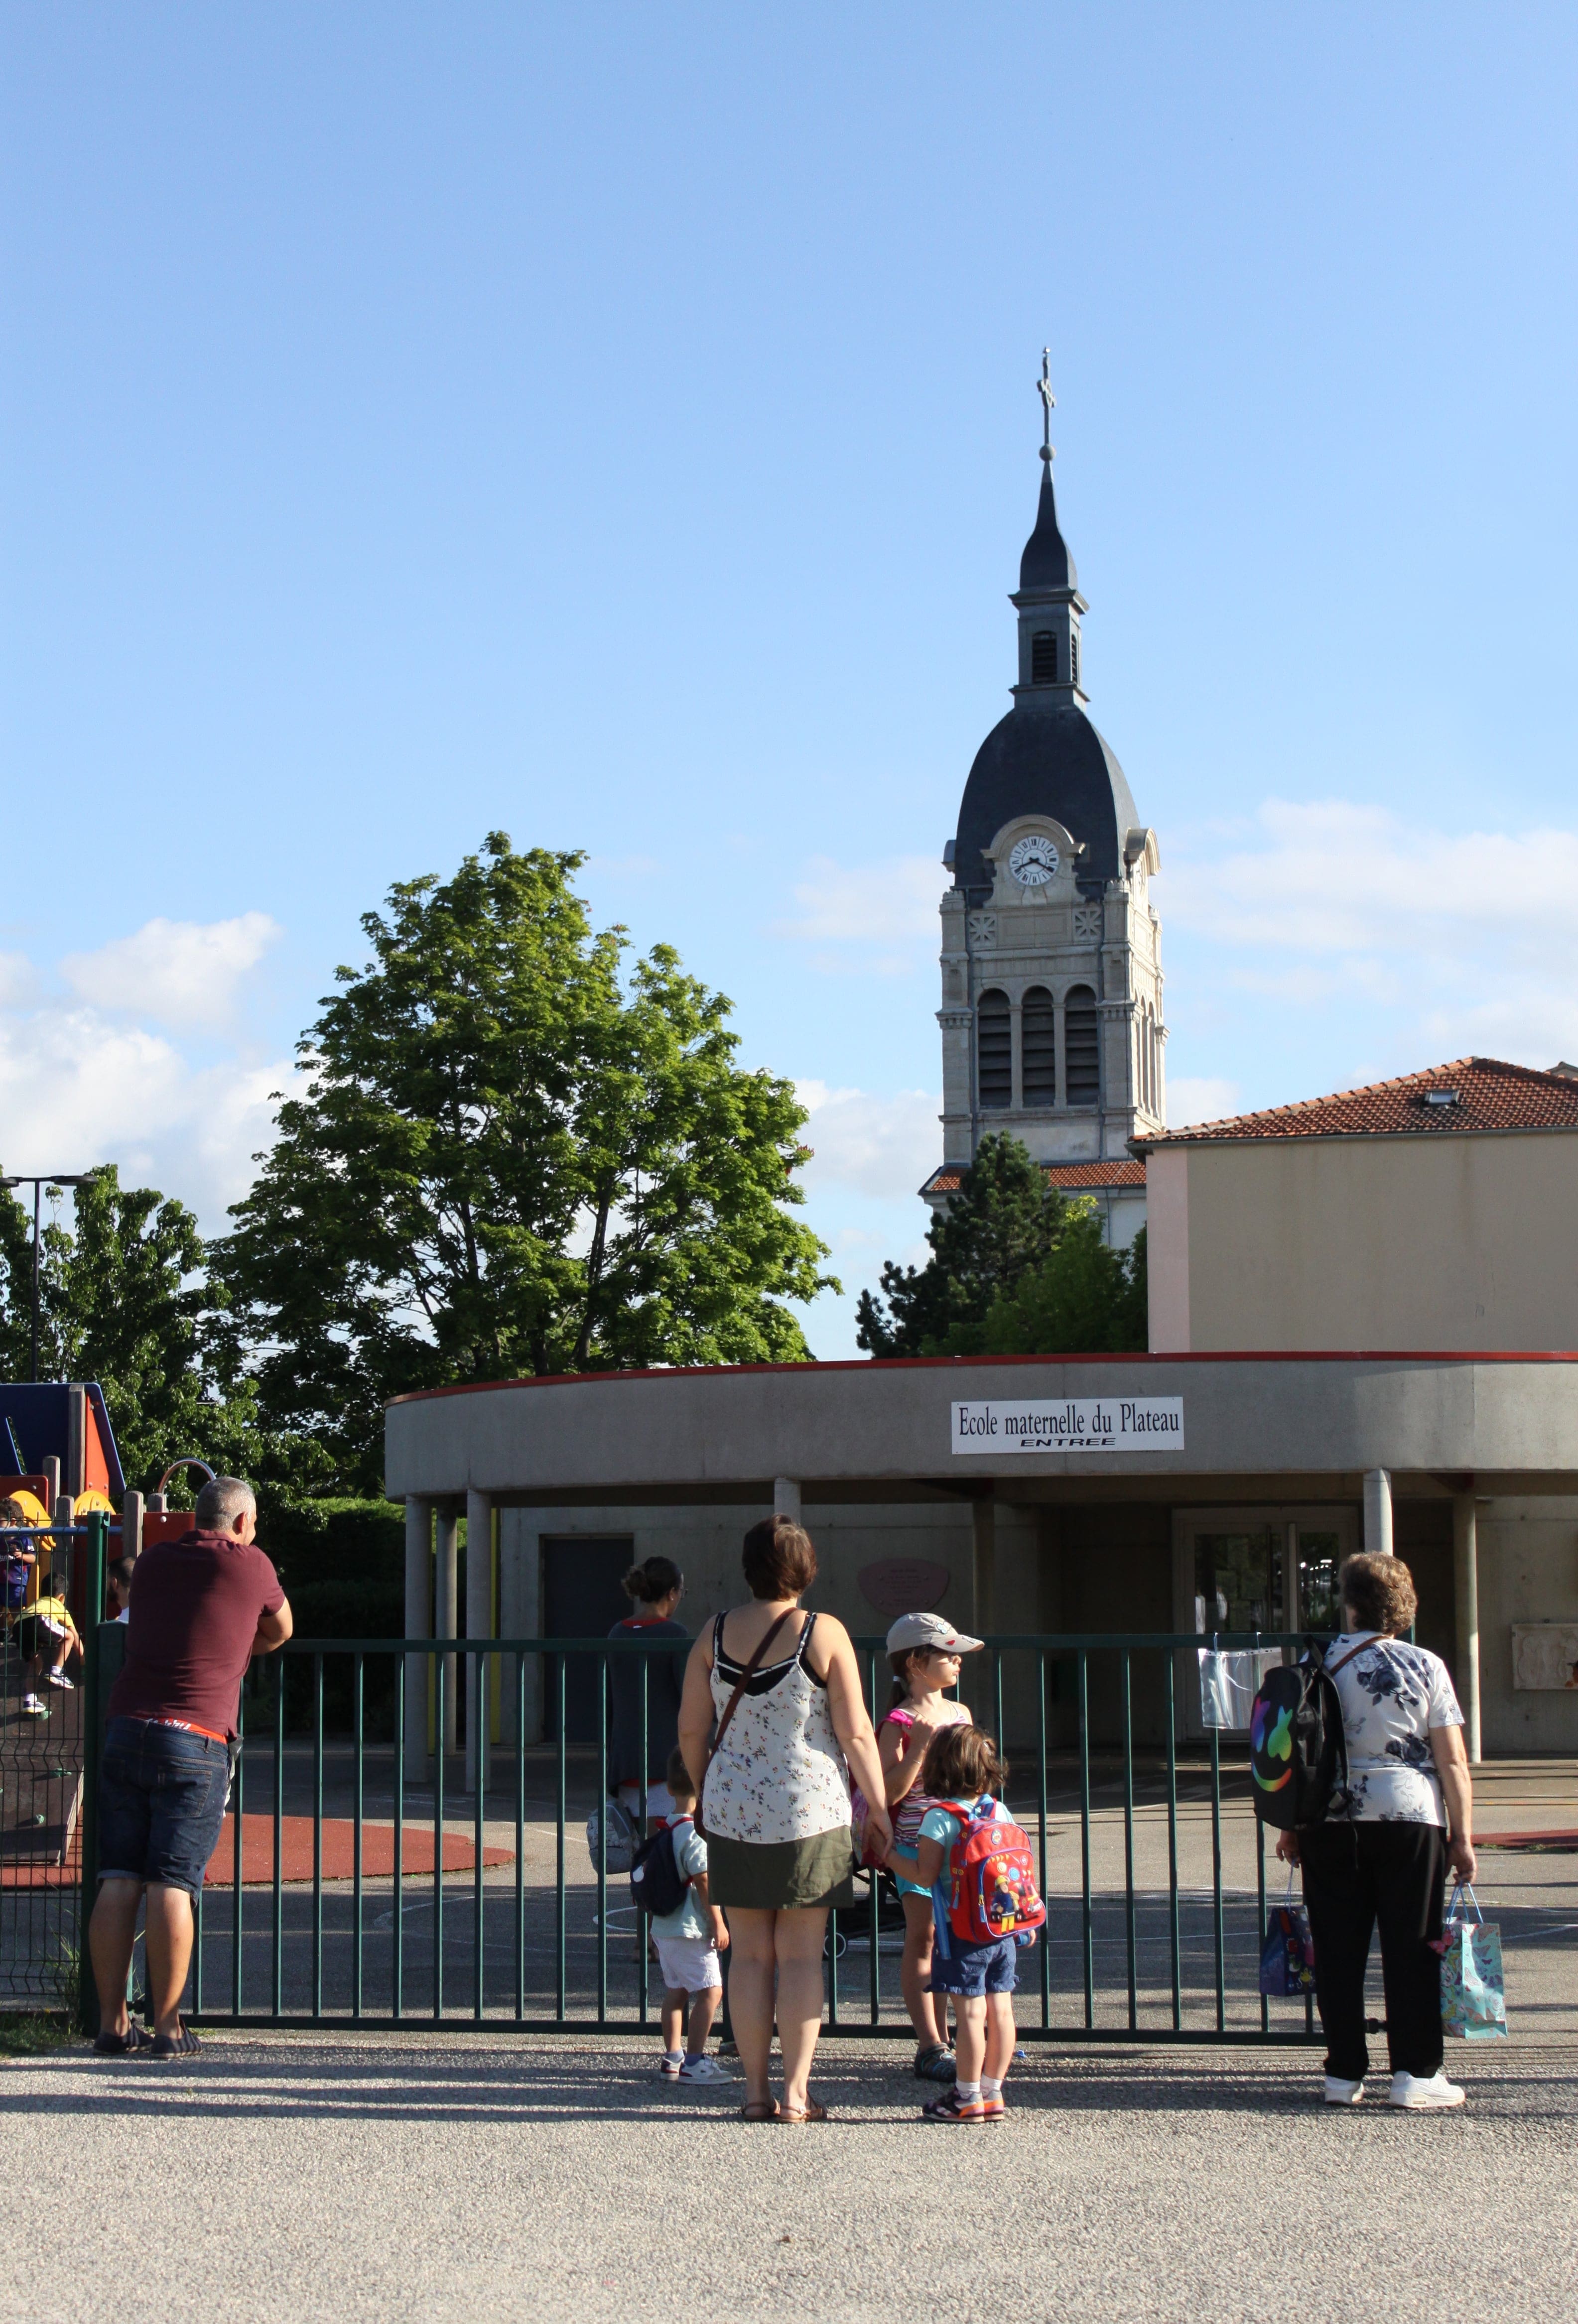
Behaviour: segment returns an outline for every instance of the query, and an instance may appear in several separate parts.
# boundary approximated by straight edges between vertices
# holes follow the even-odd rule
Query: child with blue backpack
[[[652,1913],[650,1924],[665,1984],[661,2018],[664,2050],[660,2076],[689,2084],[729,2080],[728,2072],[706,2054],[706,2044],[723,1987],[719,1955],[729,1947],[729,1936],[722,1910],[711,1904],[708,1892],[706,1841],[695,1831],[696,1789],[682,1754],[676,1746],[669,1756],[664,1775],[674,1812],[638,1849],[632,1871],[632,1892],[640,1907]]]
[[[1001,1803],[1009,1772],[992,1738],[974,1726],[958,1725],[936,1734],[927,1748],[923,1781],[934,1803],[921,1820],[914,1855],[895,1850],[888,1863],[932,1890],[935,1931],[931,1991],[951,1997],[956,2020],[955,2086],[921,2107],[924,2119],[943,2124],[1001,2120],[1006,2113],[1002,2087],[1018,2043],[1013,2006],[1018,1950],[1045,1922],[1045,1909],[1035,1885],[1029,1842]]]

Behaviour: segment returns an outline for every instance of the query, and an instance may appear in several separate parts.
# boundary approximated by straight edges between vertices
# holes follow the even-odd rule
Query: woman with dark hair
[[[608,1661],[612,1722],[608,1782],[634,1820],[640,1818],[643,1774],[649,1826],[673,1814],[673,1803],[664,1780],[669,1757],[678,1742],[678,1720],[691,1634],[673,1617],[685,1591],[681,1570],[668,1557],[653,1555],[627,1571],[622,1586],[633,1603],[632,1614],[613,1625],[609,1638],[674,1639],[684,1643],[670,1654],[610,1655]],[[645,1674],[645,1750],[643,1762],[642,1670]]]
[[[1345,1560],[1338,1578],[1345,1636],[1327,1655],[1327,1667],[1342,1703],[1349,1767],[1347,1794],[1323,1823],[1280,1836],[1276,1851],[1286,1862],[1301,1864],[1314,1948],[1316,1996],[1327,2046],[1324,2096],[1330,2105],[1360,2104],[1369,2061],[1365,2035],[1364,1982],[1372,1932],[1379,1923],[1393,2106],[1411,2110],[1440,2110],[1463,2105],[1465,2093],[1444,2074],[1440,1989],[1444,1872],[1472,1883],[1477,1866],[1472,1838],[1472,1787],[1459,1708],[1449,1673],[1439,1657],[1401,1637],[1416,1618],[1417,1598],[1409,1569],[1394,1556],[1363,1554]]]
[[[810,1537],[787,1517],[774,1517],[746,1533],[743,1562],[751,1602],[719,1617],[691,1648],[679,1720],[679,1745],[697,1786],[707,1840],[710,1899],[725,1909],[731,1938],[730,2016],[747,2083],[743,2119],[802,2124],[826,2118],[807,2088],[823,2008],[823,1953],[829,1907],[854,1903],[850,1773],[868,1800],[868,1833],[885,1844],[892,1835],[881,1769],[852,1643],[843,1625],[829,1616],[804,1613],[798,1603],[818,1570]],[[775,2015],[782,2058],[783,2098],[776,2103],[768,2084]]]

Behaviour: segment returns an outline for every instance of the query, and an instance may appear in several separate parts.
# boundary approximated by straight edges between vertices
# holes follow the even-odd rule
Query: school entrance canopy
[[[615,1373],[481,1384],[399,1398],[386,1412],[386,1487],[408,1509],[408,1635],[588,1635],[588,1606],[623,1610],[614,1583],[592,1579],[659,1546],[685,1570],[691,1621],[736,1596],[739,1532],[773,1507],[803,1514],[823,1562],[816,1597],[865,1634],[885,1628],[896,1593],[934,1601],[956,1622],[999,1632],[1285,1628],[1319,1618],[1337,1559],[1360,1545],[1406,1554],[1421,1593],[1419,1636],[1451,1661],[1471,1719],[1492,1748],[1571,1751],[1578,1745],[1578,1695],[1562,1655],[1578,1661],[1578,1355],[1384,1352],[919,1360]],[[472,1540],[486,1526],[494,1555],[466,1558],[464,1623],[455,1599],[455,1520],[464,1514]]]

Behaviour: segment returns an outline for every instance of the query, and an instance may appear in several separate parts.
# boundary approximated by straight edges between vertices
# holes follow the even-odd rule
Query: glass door
[[[1195,1631],[1207,1635],[1222,1631],[1283,1629],[1283,1545],[1269,1525],[1250,1530],[1198,1532],[1195,1536]]]
[[[1325,1633],[1339,1628],[1335,1582],[1342,1561],[1358,1546],[1359,1511],[1345,1508],[1254,1508],[1177,1511],[1174,1517],[1174,1610],[1176,1629],[1195,1634],[1206,1646],[1215,1633],[1254,1631]],[[1197,1656],[1180,1653],[1177,1678],[1180,1736],[1204,1737]]]

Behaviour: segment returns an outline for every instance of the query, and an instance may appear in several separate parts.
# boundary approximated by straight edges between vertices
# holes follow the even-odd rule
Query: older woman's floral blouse
[[[1413,1822],[1445,1827],[1446,1819],[1428,1730],[1463,1724],[1451,1676],[1440,1657],[1422,1647],[1376,1633],[1355,1633],[1343,1639],[1326,1658],[1343,1706],[1349,1768],[1349,1804],[1341,1820]]]

